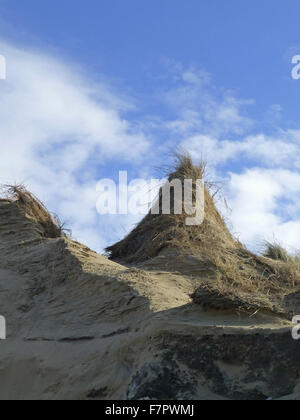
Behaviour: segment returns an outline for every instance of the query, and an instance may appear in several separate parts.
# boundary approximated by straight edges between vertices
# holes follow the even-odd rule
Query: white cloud
[[[233,229],[239,237],[242,242],[246,243],[255,249],[266,240],[272,241],[276,240],[292,251],[299,250],[300,226],[300,208],[298,200],[300,193],[300,174],[292,171],[279,169],[271,170],[254,168],[247,170],[241,174],[237,174],[231,173],[226,193],[227,193],[229,203],[232,210],[231,218],[233,225]]]
[[[103,84],[93,82],[81,74],[80,70],[70,63],[65,63],[60,59],[43,53],[15,47],[4,42],[0,42],[0,52],[5,55],[7,63],[7,80],[0,82],[0,133],[1,149],[0,162],[1,168],[0,183],[7,183],[23,181],[51,207],[61,214],[63,218],[71,219],[78,235],[78,239],[82,239],[81,234],[93,226],[101,236],[101,226],[97,226],[97,216],[95,208],[96,196],[95,186],[97,181],[96,168],[109,160],[139,160],[149,147],[149,143],[144,134],[121,115],[132,105],[110,92]],[[88,245],[91,241],[85,235]]]
[[[218,181],[222,181],[226,187],[224,193],[232,210],[229,215],[224,208],[220,208],[230,221],[232,230],[240,239],[244,243],[257,252],[265,240],[278,241],[292,252],[300,251],[300,205],[298,197],[300,196],[300,147],[298,131],[282,132],[276,137],[269,137],[263,134],[244,137],[243,141],[223,141],[204,135],[197,135],[188,139],[182,143],[183,147],[191,152],[195,159],[206,158],[209,164],[210,171]],[[229,172],[234,161],[237,173]]]
[[[254,100],[243,100],[236,98],[232,92],[227,90],[221,89],[213,85],[210,75],[204,71],[199,71],[193,68],[185,69],[179,64],[171,62],[167,62],[168,70],[172,72],[174,81],[173,85],[164,91],[160,96],[165,103],[175,111],[176,117],[168,121],[163,122],[164,125],[175,133],[185,136],[199,131],[203,134],[213,136],[224,136],[229,133],[232,134],[242,134],[252,127],[254,122],[245,114],[244,109],[245,106],[253,105]]]
[[[196,159],[205,154],[210,164],[215,165],[224,164],[236,160],[247,162],[251,159],[256,165],[259,163],[266,167],[271,167],[300,168],[300,131],[294,130],[280,131],[277,135],[272,137],[264,134],[249,135],[240,140],[223,140],[207,135],[199,134],[189,137],[182,142],[181,146],[189,150]]]

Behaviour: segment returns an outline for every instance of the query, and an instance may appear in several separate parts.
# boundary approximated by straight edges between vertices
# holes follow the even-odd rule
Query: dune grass
[[[58,216],[49,212],[46,207],[38,198],[28,191],[24,185],[7,185],[2,187],[1,198],[14,203],[30,218],[41,227],[41,231],[44,238],[56,238],[69,236],[70,232],[60,220]]]
[[[287,250],[282,247],[279,243],[275,242],[273,243],[266,241],[265,245],[265,249],[263,255],[266,257],[274,260],[287,262],[291,260],[291,258],[288,253]]]
[[[213,198],[209,192],[209,187],[206,183],[205,194],[205,209],[206,215],[204,223],[198,226],[186,226],[185,222],[187,215],[183,209],[182,214],[174,214],[174,203],[171,196],[171,214],[162,214],[162,207],[161,203],[162,193],[162,188],[157,199],[159,202],[159,214],[152,214],[150,211],[146,216],[133,230],[129,235],[119,242],[106,248],[107,255],[113,260],[118,260],[124,263],[138,263],[157,256],[164,247],[175,247],[188,248],[198,244],[204,244],[210,241],[216,246],[221,242],[233,247],[239,246],[238,242],[231,235],[224,221],[215,207]],[[175,179],[179,179],[183,183],[185,179],[193,179],[194,191],[196,180],[204,178],[205,172],[205,165],[202,161],[196,166],[189,154],[176,154],[174,165],[168,177],[169,182]]]
[[[172,250],[171,270],[181,271],[182,260],[186,261],[185,274],[191,257],[199,267],[196,274],[192,271],[188,273],[195,283],[195,290],[192,296],[194,302],[208,309],[234,309],[255,312],[265,310],[289,317],[300,312],[300,257],[290,256],[284,248],[276,243],[266,243],[264,255],[256,255],[243,246],[230,232],[225,221],[215,205],[214,196],[211,192],[209,183],[205,183],[205,219],[201,225],[186,226],[186,213],[178,214],[172,211],[174,203],[171,204],[171,215],[162,214],[161,201],[162,189],[157,198],[160,210],[159,214],[148,213],[144,219],[121,241],[105,249],[111,259],[122,263],[140,267],[150,259],[155,267],[155,260],[163,250]],[[42,235],[47,238],[55,238],[67,236],[67,232],[57,216],[50,213],[42,202],[21,185],[6,187],[2,196],[14,203],[30,218],[41,227]],[[174,167],[170,171],[168,180],[180,179],[182,183],[186,179],[192,179],[194,184],[197,179],[202,179],[205,175],[205,165],[202,161],[196,166],[189,154],[176,154]]]
[[[182,260],[182,256],[190,256],[199,261],[199,265],[207,268],[204,276],[189,273],[195,280],[195,291],[192,296],[195,303],[211,309],[234,308],[243,311],[254,311],[266,310],[290,316],[294,311],[300,311],[292,297],[300,291],[300,270],[299,259],[290,257],[284,249],[275,244],[268,244],[263,256],[256,255],[249,251],[236,239],[231,234],[223,218],[217,209],[207,182],[205,192],[205,219],[201,226],[185,226],[185,214],[179,215],[148,214],[126,238],[106,250],[110,258],[125,264],[142,264],[149,259],[153,259],[160,254],[163,249],[174,249],[172,264],[175,270],[179,270],[176,255]],[[176,179],[196,179],[203,178],[205,171],[205,166],[202,161],[198,166],[194,164],[192,158],[186,154],[177,154],[175,164],[169,175],[169,181]]]

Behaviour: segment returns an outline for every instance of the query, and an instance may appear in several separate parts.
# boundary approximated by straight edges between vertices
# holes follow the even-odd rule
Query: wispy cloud
[[[236,97],[231,91],[216,87],[213,83],[211,75],[203,70],[200,71],[192,67],[186,69],[179,64],[171,61],[167,61],[167,68],[169,72],[173,77],[173,83],[160,94],[161,98],[168,106],[174,110],[174,118],[164,122],[167,128],[180,135],[188,135],[200,130],[202,134],[213,136],[225,136],[229,133],[231,134],[241,135],[253,126],[254,122],[246,113],[244,108],[254,104],[254,100],[243,100]]]
[[[186,139],[182,142],[182,146],[189,149],[195,157],[205,156],[210,164],[217,165],[239,160],[240,167],[249,166],[249,160],[255,165],[260,164],[266,167],[271,167],[300,168],[300,130],[279,130],[273,137],[262,133],[250,135],[241,138],[241,140],[224,140],[206,135],[200,134],[196,134]]]
[[[6,81],[1,81],[0,92],[0,129],[1,149],[0,162],[1,168],[0,183],[24,181],[51,207],[56,209],[63,216],[77,221],[73,225],[75,235],[98,249],[101,249],[101,234],[97,228],[97,216],[95,208],[96,197],[95,186],[101,165],[110,160],[126,161],[139,160],[149,147],[149,143],[144,134],[124,117],[124,113],[131,105],[109,91],[105,85],[92,82],[91,78],[84,77],[77,67],[39,51],[32,51],[10,45],[0,41],[0,50],[6,57],[8,67]],[[99,237],[87,235],[82,239],[82,232],[86,232],[91,227],[95,228]]]

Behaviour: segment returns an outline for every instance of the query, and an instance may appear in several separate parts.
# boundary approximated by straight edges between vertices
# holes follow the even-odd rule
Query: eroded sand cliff
[[[300,398],[300,344],[291,339],[291,322],[284,317],[262,311],[253,316],[234,310],[206,310],[192,302],[191,296],[201,272],[198,262],[186,253],[176,257],[176,265],[172,248],[162,250],[156,258],[136,267],[124,267],[67,238],[45,238],[42,227],[14,202],[2,200],[0,206],[0,313],[7,318],[8,340],[0,342],[0,399],[225,399]]]

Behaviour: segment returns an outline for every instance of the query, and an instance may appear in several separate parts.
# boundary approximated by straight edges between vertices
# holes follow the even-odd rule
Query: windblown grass
[[[297,298],[295,303],[294,299],[299,291],[300,297],[300,265],[291,259],[287,262],[258,256],[245,249],[237,250],[239,251],[223,249],[222,254],[211,250],[205,255],[215,269],[213,275],[200,281],[193,295],[194,302],[198,303],[207,308],[229,309],[230,307],[245,311],[268,310],[276,313],[290,316],[298,312],[300,308]],[[210,293],[214,298],[206,299]]]
[[[14,203],[31,219],[41,227],[42,236],[46,238],[54,238],[65,237],[69,232],[64,226],[57,215],[50,213],[42,202],[25,188],[23,185],[10,185],[2,187],[2,198]]]
[[[162,194],[162,189],[158,196],[160,210],[159,214],[148,214],[125,239],[107,248],[106,252],[112,260],[118,260],[124,263],[134,263],[141,262],[154,257],[158,255],[163,248],[168,247],[191,248],[189,247],[205,245],[210,242],[216,247],[223,243],[231,247],[239,247],[238,243],[231,235],[224,221],[215,207],[213,198],[209,192],[208,185],[205,189],[205,208],[206,216],[203,224],[199,226],[186,226],[185,222],[187,215],[184,211],[179,215],[174,213],[174,203],[171,195],[171,215],[162,214],[161,198]],[[192,159],[188,154],[178,154],[175,158],[175,164],[173,169],[168,178],[170,182],[175,179],[180,179],[183,183],[185,179],[192,179],[195,187],[196,180],[203,179],[205,172],[205,166],[203,162],[195,166]]]
[[[280,244],[275,242],[273,243],[267,241],[265,244],[265,250],[263,254],[266,257],[274,260],[287,262],[292,259],[291,258],[288,253]]]

